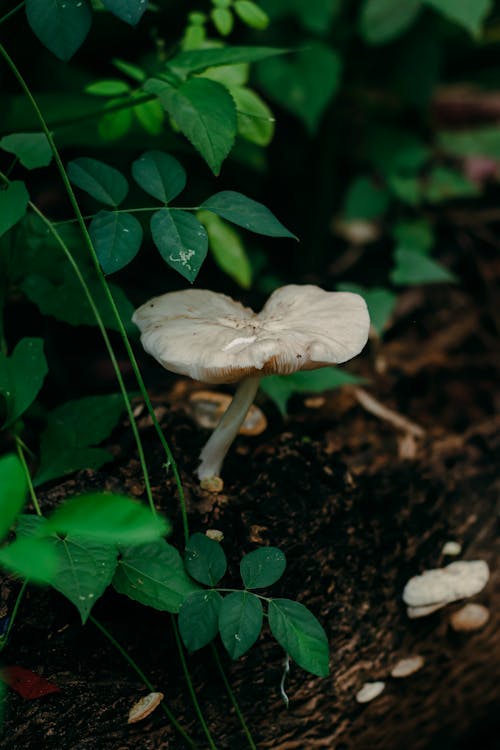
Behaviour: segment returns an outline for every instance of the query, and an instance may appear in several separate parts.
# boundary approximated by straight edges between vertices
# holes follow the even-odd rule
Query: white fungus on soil
[[[390,673],[393,678],[406,678],[420,670],[424,664],[424,658],[420,655],[415,655],[409,657],[403,658],[398,661],[392,669]]]
[[[468,603],[451,615],[450,620],[451,627],[457,632],[469,633],[479,630],[488,622],[490,615],[488,608],[483,605],[475,603]]]
[[[473,561],[456,561],[443,568],[425,571],[421,574],[410,579],[405,586],[403,593],[403,600],[408,606],[408,615],[413,618],[427,615],[449,603],[476,595],[484,588],[489,578],[489,569],[487,563],[481,559]]]
[[[443,546],[442,551],[442,555],[447,556],[457,556],[461,554],[462,549],[461,545],[457,542],[452,540],[448,540]]]
[[[373,682],[366,682],[362,687],[356,694],[356,701],[361,704],[369,702],[373,700],[381,694],[385,688],[385,682],[381,681],[377,681]]]
[[[142,698],[133,705],[129,712],[128,719],[129,724],[138,722],[144,719],[152,713],[158,706],[164,698],[164,694],[160,692],[151,692]]]

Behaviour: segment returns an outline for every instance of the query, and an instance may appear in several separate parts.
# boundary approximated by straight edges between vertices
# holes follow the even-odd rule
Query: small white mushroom
[[[366,304],[361,296],[347,292],[327,292],[313,285],[288,285],[275,291],[259,314],[226,296],[211,291],[192,289],[164,294],[149,301],[135,312],[133,320],[139,328],[143,347],[168,370],[208,383],[239,383],[233,400],[201,453],[198,476],[201,480],[220,475],[222,463],[256,394],[261,376],[273,374],[287,375],[302,370],[309,370],[345,362],[360,353],[367,341],[370,323]]]
[[[206,530],[205,535],[210,539],[219,543],[221,543],[224,539],[224,535],[222,531],[217,529],[210,529]]]
[[[385,688],[385,682],[381,681],[377,681],[373,682],[366,682],[358,692],[357,692],[355,697],[357,702],[362,704],[370,702],[381,694]]]
[[[408,613],[410,617],[416,617],[423,616],[440,608],[451,602],[470,597],[480,592],[485,586],[489,577],[489,571],[487,563],[482,560],[474,561],[456,561],[443,568],[429,570],[410,579],[403,590],[403,600],[409,606]]]
[[[138,722],[144,719],[152,713],[159,705],[164,698],[164,694],[160,692],[152,692],[143,697],[133,705],[129,712],[128,719],[129,724]]]
[[[403,658],[398,661],[392,669],[390,673],[392,677],[397,679],[409,677],[410,676],[421,669],[424,664],[424,658],[420,655],[415,655],[409,657]]]
[[[461,545],[457,542],[452,540],[448,540],[443,546],[442,551],[442,556],[457,556],[461,554],[462,549]]]
[[[488,621],[490,617],[490,612],[485,606],[475,603],[468,603],[451,615],[450,620],[450,624],[454,631],[468,633],[481,629]]]

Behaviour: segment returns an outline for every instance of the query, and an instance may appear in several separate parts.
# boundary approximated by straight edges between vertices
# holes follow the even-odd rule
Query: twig
[[[413,435],[416,437],[423,437],[426,431],[421,427],[407,418],[395,411],[385,406],[363,389],[359,388],[355,388],[354,393],[360,405],[370,413],[391,424],[396,428]]]

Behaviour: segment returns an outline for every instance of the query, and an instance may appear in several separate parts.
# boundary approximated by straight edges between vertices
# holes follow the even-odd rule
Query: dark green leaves
[[[161,79],[149,79],[144,86],[145,90],[157,95],[162,105],[182,132],[200,153],[214,173],[219,174],[221,165],[233,146],[237,129],[237,120],[235,104],[226,87],[217,82],[204,78],[192,78],[183,83],[177,89]]]
[[[298,665],[310,672],[321,677],[327,676],[329,671],[328,658],[328,644],[326,635],[323,628],[309,610],[299,603],[286,599],[273,599],[269,604],[268,615],[271,632],[283,648]]]
[[[67,171],[70,180],[81,189],[85,191],[98,201],[116,207],[124,200],[128,191],[128,185],[126,180],[118,170],[98,160],[84,157],[74,160],[68,164]]]
[[[465,29],[473,36],[477,37],[480,33],[484,22],[486,18],[492,10],[494,5],[493,0],[475,0],[473,3],[468,0],[422,0],[428,5]]]
[[[59,58],[63,60],[69,60],[83,42],[90,29],[92,18],[90,6],[88,0],[26,0],[26,12],[28,21],[33,31],[44,45]]]
[[[0,541],[5,537],[10,527],[20,512],[24,504],[28,487],[24,469],[18,457],[13,454],[9,454],[0,458]]]
[[[403,33],[412,25],[420,11],[422,5],[421,0],[365,0],[360,17],[360,31],[365,41],[371,44],[383,44],[390,41]]]
[[[116,425],[124,408],[124,403],[121,395],[102,395],[88,397],[67,402],[56,408],[49,414],[47,426],[41,438],[41,456],[39,470],[35,477],[36,485],[81,469],[97,469],[112,458],[105,449],[94,447],[108,436]]]
[[[143,545],[121,548],[119,562],[113,582],[113,586],[120,592],[141,603],[159,610],[177,613],[187,596],[198,590],[198,586],[186,574],[182,560],[177,550],[161,538],[160,540]]]
[[[195,49],[182,52],[169,60],[168,65],[169,69],[179,74],[184,75],[201,72],[211,67],[231,65],[244,62],[248,63],[255,62],[277,55],[283,54],[286,50],[268,47],[244,47],[227,46],[207,49]]]
[[[273,375],[263,378],[261,382],[261,387],[268,397],[273,400],[283,416],[286,416],[288,402],[292,395],[296,393],[321,392],[341,387],[345,385],[357,384],[365,382],[363,378],[338,368],[322,368],[317,370],[299,372],[286,376]]]
[[[0,189],[0,237],[10,229],[25,215],[29,200],[29,195],[23,181],[13,181],[6,187]]]
[[[94,540],[109,544],[140,544],[144,542],[154,541],[168,532],[169,526],[165,519],[153,515],[149,509],[140,503],[124,496],[101,493],[95,493],[73,498],[67,501],[54,512],[44,525],[45,534],[53,533],[82,535]]]
[[[104,6],[116,16],[130,25],[135,26],[140,20],[147,8],[147,0],[102,0]]]
[[[194,651],[203,647],[212,641],[218,633],[219,627],[219,614],[223,599],[216,590],[196,592],[187,597],[181,607],[179,614],[179,628],[181,636],[186,647],[190,651]]]
[[[231,222],[251,231],[271,237],[288,237],[297,239],[292,233],[287,230],[265,206],[235,191],[222,191],[212,196],[201,204],[201,208],[210,211]]]
[[[3,137],[0,141],[0,148],[15,155],[19,158],[21,164],[28,169],[32,169],[47,166],[52,159],[52,151],[45,133],[15,133]]]
[[[10,357],[0,352],[0,394],[6,401],[5,426],[12,424],[16,419],[22,415],[35,399],[41,387],[48,370],[43,349],[43,340],[35,338],[25,338],[19,342]]]
[[[406,284],[447,283],[457,282],[457,280],[454,274],[434,260],[426,255],[414,250],[409,250],[402,248],[398,248],[394,254],[395,266],[391,273],[391,279],[394,284]]]
[[[264,547],[253,551],[244,556],[240,565],[240,571],[243,582],[247,589],[254,589],[263,588],[272,585],[282,576],[286,566],[286,559],[284,554],[278,548],[270,547]]]
[[[225,573],[227,565],[225,554],[220,544],[200,533],[195,533],[190,538],[186,547],[184,559],[187,571],[194,579],[208,586],[215,586]]]
[[[167,208],[157,211],[151,218],[151,229],[153,240],[164,260],[172,267],[192,283],[196,277],[208,251],[208,237],[205,229],[194,216],[184,211],[171,211]]]
[[[134,216],[126,212],[103,211],[98,213],[92,221],[89,227],[89,232],[102,269],[107,274],[115,272],[126,266],[135,257],[141,246],[143,235],[143,231],[140,223]]]
[[[236,659],[245,653],[256,641],[262,627],[263,615],[261,601],[255,596],[247,591],[231,593],[223,599],[219,614],[219,628],[222,640],[225,647],[232,659]]]
[[[18,538],[11,544],[0,549],[0,565],[12,572],[35,583],[48,583],[57,571],[58,561],[57,555],[49,541],[44,539],[30,538]]]
[[[144,191],[155,198],[166,204],[179,195],[185,187],[186,181],[186,172],[176,159],[165,153],[158,151],[150,151],[145,153],[132,164],[132,173],[135,180]]]

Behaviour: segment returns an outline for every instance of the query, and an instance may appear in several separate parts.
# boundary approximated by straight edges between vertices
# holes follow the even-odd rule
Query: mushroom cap
[[[224,383],[237,382],[245,377],[275,374],[283,375],[345,362],[358,354],[366,344],[370,323],[366,304],[362,296],[347,292],[327,292],[313,285],[289,285],[276,290],[258,314],[227,296],[207,290],[190,289],[153,298],[134,313],[133,322],[140,328],[143,347],[168,370],[208,383]]]

